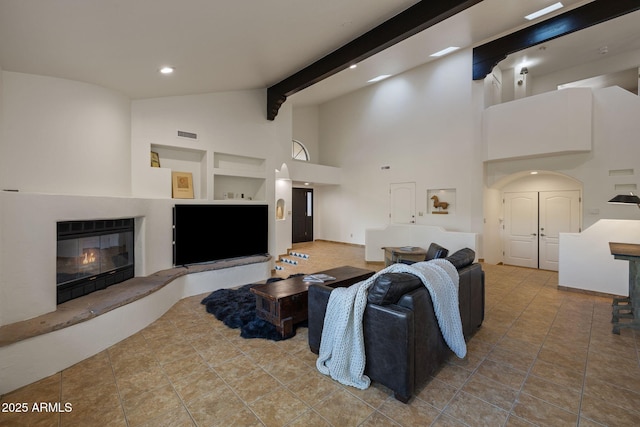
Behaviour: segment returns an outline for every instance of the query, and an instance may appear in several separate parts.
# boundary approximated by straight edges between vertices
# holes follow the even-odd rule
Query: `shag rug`
[[[234,329],[240,329],[240,335],[244,338],[261,338],[276,341],[290,338],[295,335],[295,328],[303,324],[294,325],[293,332],[289,337],[283,338],[274,325],[256,316],[256,296],[250,292],[251,287],[256,286],[256,284],[248,284],[238,288],[230,289],[220,289],[213,292],[202,300],[200,303],[206,306],[206,311],[212,314],[227,326]],[[266,283],[282,280],[281,278],[269,278]]]

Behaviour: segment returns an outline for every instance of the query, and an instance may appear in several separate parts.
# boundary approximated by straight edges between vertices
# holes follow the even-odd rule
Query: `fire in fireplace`
[[[57,222],[57,268],[56,272],[57,296],[57,304],[76,298],[121,282],[133,277],[135,273],[134,262],[134,218],[121,219]]]

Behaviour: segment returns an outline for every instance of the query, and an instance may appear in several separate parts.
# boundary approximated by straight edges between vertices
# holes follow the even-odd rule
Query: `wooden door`
[[[297,188],[292,188],[292,243],[296,243],[313,241],[313,189]]]
[[[567,191],[550,191],[540,192],[539,197],[539,268],[549,270],[558,271],[559,261],[559,232],[571,232],[575,233],[580,232],[580,192],[577,190],[569,190]]]
[[[538,268],[538,192],[515,192],[513,193],[504,193],[504,222],[503,226],[504,232],[503,244],[504,252],[504,263],[506,264],[534,268]]]
[[[400,183],[390,184],[390,223],[395,224],[415,224],[415,183],[411,182],[407,183]]]

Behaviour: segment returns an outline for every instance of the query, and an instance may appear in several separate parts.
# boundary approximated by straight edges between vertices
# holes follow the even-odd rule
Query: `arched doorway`
[[[502,178],[485,191],[484,202],[485,209],[484,244],[485,261],[494,264],[500,263],[558,271],[558,253],[559,245],[558,232],[581,232],[582,220],[582,182],[566,175],[549,171],[523,171]]]

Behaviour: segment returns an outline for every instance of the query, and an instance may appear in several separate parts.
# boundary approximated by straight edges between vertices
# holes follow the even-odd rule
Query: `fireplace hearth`
[[[56,266],[57,304],[65,302],[121,282],[131,278],[135,276],[134,257],[134,218],[116,219],[57,222],[57,255]]]

